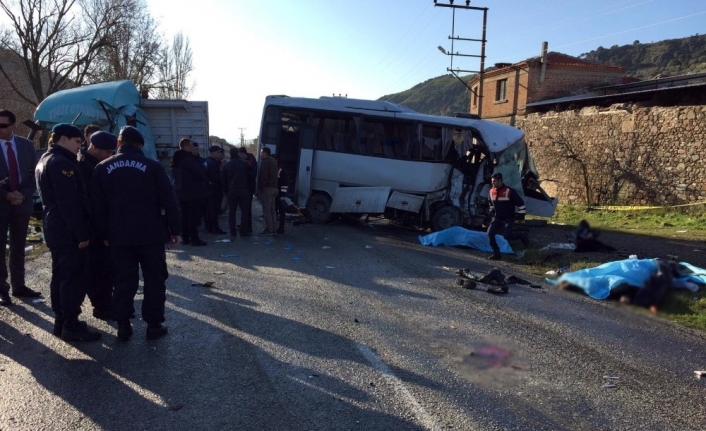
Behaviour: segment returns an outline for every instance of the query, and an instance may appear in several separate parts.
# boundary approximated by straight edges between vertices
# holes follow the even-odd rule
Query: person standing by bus
[[[116,155],[105,160],[96,167],[91,185],[94,189],[91,195],[96,228],[96,236],[110,247],[113,269],[114,292],[111,306],[113,315],[118,325],[117,341],[128,341],[134,331],[129,320],[134,311],[134,298],[139,286],[139,274],[141,268],[144,281],[142,308],[142,320],[147,323],[146,339],[156,339],[169,333],[167,327],[162,324],[165,320],[166,284],[168,273],[166,260],[165,243],[178,244],[180,231],[180,210],[172,185],[161,163],[145,156],[143,152],[144,138],[136,128],[126,125],[120,132],[119,139],[120,145]]]
[[[503,178],[501,173],[494,173],[491,177],[492,187],[489,192],[489,198],[492,214],[492,218],[487,231],[487,234],[493,253],[488,259],[495,260],[501,260],[500,250],[495,237],[500,230],[504,238],[508,241],[515,239],[520,239],[526,246],[529,243],[526,232],[519,233],[515,234],[512,229],[513,225],[515,219],[524,220],[526,210],[524,201],[517,191],[503,184]]]
[[[207,180],[208,200],[206,209],[205,224],[207,233],[224,234],[227,233],[219,228],[218,219],[221,204],[223,199],[223,194],[221,182],[221,166],[224,155],[224,151],[222,147],[217,145],[213,145],[209,149],[210,156],[205,159],[205,171]]]
[[[53,333],[67,341],[98,341],[102,334],[87,327],[86,323],[78,320],[88,288],[89,244],[92,234],[90,227],[90,205],[83,177],[79,170],[77,157],[81,144],[82,132],[77,126],[61,123],[52,127],[51,146],[38,162],[35,174],[36,182],[43,205],[43,215],[44,237],[51,254],[52,264],[52,275],[50,283],[51,307],[55,314]]]
[[[102,320],[110,320],[110,305],[112,293],[112,285],[110,252],[107,246],[101,241],[92,240],[89,246],[89,279],[88,296],[93,306],[93,316]],[[92,190],[89,186],[91,184],[94,171],[97,164],[113,155],[117,147],[117,138],[110,133],[103,131],[98,131],[89,136],[87,148],[79,150],[78,159],[78,165],[86,186],[90,198]]]
[[[266,228],[259,234],[263,236],[271,236],[275,234],[276,230],[276,201],[278,194],[278,169],[276,161],[271,156],[271,150],[265,146],[260,152],[261,160],[258,176],[258,182],[259,196],[262,206]]]
[[[35,167],[37,163],[37,153],[32,142],[14,134],[16,115],[7,109],[0,109],[0,156],[3,160],[0,164],[0,177],[4,182],[0,186],[0,306],[9,306],[13,304],[9,294],[11,288],[13,296],[33,298],[40,297],[41,293],[26,286],[25,281],[25,248],[27,231],[33,208],[33,201],[32,197],[36,187],[34,176]],[[6,246],[9,239],[9,268],[11,283],[8,285],[8,265],[6,261]]]
[[[282,168],[277,155],[273,155],[273,157],[278,163],[278,195],[276,201],[278,224],[277,234],[284,234],[284,228],[286,217],[286,206],[284,200],[288,191],[288,180],[286,171]]]
[[[228,218],[230,237],[236,237],[237,226],[236,221],[237,210],[240,208],[241,214],[240,233],[241,237],[252,235],[251,205],[253,196],[250,185],[252,174],[252,168],[246,160],[247,156],[244,148],[237,149],[231,147],[230,154],[230,159],[225,165],[222,170],[221,177],[221,182],[223,190],[228,200],[229,214]]]
[[[208,243],[201,240],[198,233],[202,210],[202,203],[207,193],[207,183],[205,171],[194,148],[193,142],[187,138],[182,138],[179,143],[179,148],[172,157],[172,169],[175,185],[175,190],[181,204],[183,244],[197,246],[203,246]]]

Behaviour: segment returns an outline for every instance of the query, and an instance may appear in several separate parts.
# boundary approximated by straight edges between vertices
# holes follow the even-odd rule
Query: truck
[[[200,144],[199,148],[203,157],[207,156],[209,137],[208,102],[171,99],[149,99],[146,92],[140,93],[132,81],[124,80],[87,85],[60,91],[52,94],[42,101],[35,111],[34,124],[30,126],[35,130],[50,129],[57,123],[70,123],[82,128],[90,124],[94,124],[117,136],[121,127],[128,125],[136,127],[142,134],[145,140],[143,150],[146,156],[159,160],[167,167],[181,137],[186,137]]]

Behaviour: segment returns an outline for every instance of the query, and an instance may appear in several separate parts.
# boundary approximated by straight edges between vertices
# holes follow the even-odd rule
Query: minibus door
[[[313,161],[315,137],[315,132],[314,128],[308,125],[302,125],[300,137],[300,153],[296,188],[297,192],[297,204],[300,208],[306,206],[308,200],[311,193],[311,186],[313,166]]]

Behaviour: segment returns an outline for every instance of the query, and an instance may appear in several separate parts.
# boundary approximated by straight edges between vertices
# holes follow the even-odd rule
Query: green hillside
[[[383,96],[380,100],[388,101],[402,104],[421,113],[437,115],[453,116],[457,112],[468,112],[470,100],[469,92],[463,84],[455,77],[449,74],[436,77],[423,82],[405,91],[389,95]],[[466,82],[473,76],[469,75],[461,78]]]
[[[653,78],[658,75],[679,75],[693,73],[706,72],[706,35],[696,35],[694,36],[644,44],[637,41],[630,45],[615,46],[608,48],[599,47],[595,50],[580,55],[579,58],[600,63],[621,65],[627,68],[626,75],[644,80]],[[379,99],[402,104],[421,113],[452,116],[455,112],[468,112],[470,100],[469,91],[451,74],[432,78],[405,91],[384,96]],[[462,78],[467,82],[471,75]]]

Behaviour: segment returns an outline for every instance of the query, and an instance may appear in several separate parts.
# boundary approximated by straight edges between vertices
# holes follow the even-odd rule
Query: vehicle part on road
[[[616,388],[617,385],[613,384],[606,384],[602,386],[604,387],[603,388],[609,389],[614,388]]]
[[[493,285],[494,286],[488,286],[487,290],[485,290],[489,293],[494,294],[505,294],[509,293],[509,287],[506,285],[501,286],[497,286]]]
[[[332,220],[330,210],[332,201],[331,197],[324,193],[314,193],[309,199],[306,205],[308,216],[313,223],[318,224],[325,224]]]
[[[431,222],[431,228],[433,232],[441,231],[453,227],[462,225],[463,220],[460,211],[454,207],[449,205],[450,206],[445,206],[436,211],[433,216]]]
[[[493,268],[489,273],[478,280],[481,283],[502,286],[504,286],[506,283],[505,275],[497,268]]]

